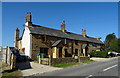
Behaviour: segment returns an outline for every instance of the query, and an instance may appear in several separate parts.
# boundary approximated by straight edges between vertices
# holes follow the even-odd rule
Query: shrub
[[[108,52],[106,51],[94,51],[90,52],[90,57],[99,57],[104,58],[108,58]]]

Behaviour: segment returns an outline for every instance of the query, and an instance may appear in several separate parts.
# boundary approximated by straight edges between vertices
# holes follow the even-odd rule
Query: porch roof
[[[58,40],[51,46],[53,47],[57,46],[62,40]]]

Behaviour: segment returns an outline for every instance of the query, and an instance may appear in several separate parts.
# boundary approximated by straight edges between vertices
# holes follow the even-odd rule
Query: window
[[[72,56],[69,52],[68,54],[68,49],[64,49],[65,53],[65,57],[72,57]]]
[[[40,54],[44,54],[44,57],[47,58],[48,58],[48,48],[40,48]]]
[[[78,49],[75,49],[75,56],[79,55],[78,54]]]

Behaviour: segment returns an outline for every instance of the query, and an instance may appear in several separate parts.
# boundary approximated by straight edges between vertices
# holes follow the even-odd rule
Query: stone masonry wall
[[[86,57],[83,56],[81,56],[77,59],[80,59],[80,62],[85,61],[91,60],[90,59],[90,57],[84,56]]]
[[[44,43],[42,40],[41,35],[36,34],[32,34],[32,56],[33,60],[36,60],[36,53],[40,53],[40,47],[43,48],[48,48],[48,54],[51,55],[52,55],[52,50],[51,45],[56,41],[61,39],[61,38],[49,36],[46,36],[46,41]]]
[[[52,64],[57,64],[70,63],[75,63],[79,61],[71,57],[67,57],[65,58],[52,58],[51,64],[54,65]]]

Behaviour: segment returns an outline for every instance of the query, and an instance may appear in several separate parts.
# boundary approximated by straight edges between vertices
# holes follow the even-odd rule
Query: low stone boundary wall
[[[71,57],[67,57],[65,58],[52,58],[51,61],[52,66],[54,64],[60,64],[67,63],[76,62],[74,63],[78,62],[78,60]]]
[[[49,65],[49,58],[40,58],[40,64],[42,64]]]
[[[79,58],[80,62],[85,61],[91,60],[90,59],[90,57],[84,56],[80,56]]]
[[[40,64],[51,65],[57,64],[70,63],[75,63],[79,62],[86,61],[90,60],[90,57],[84,56],[79,56],[81,57],[77,57],[79,58],[77,59],[71,57],[59,58],[50,58],[52,59],[48,58],[40,58],[40,63],[39,61]]]

